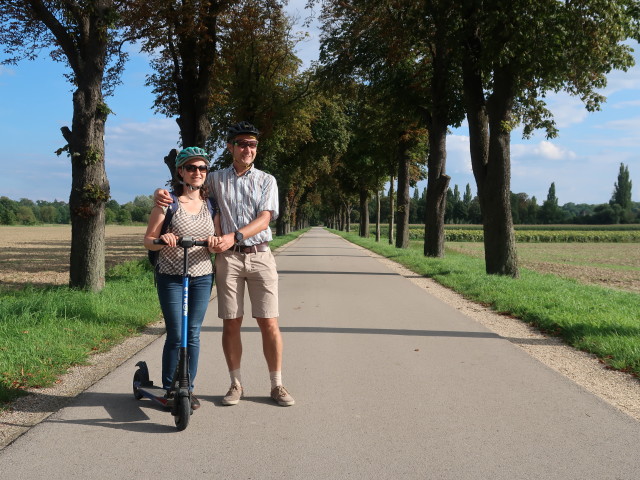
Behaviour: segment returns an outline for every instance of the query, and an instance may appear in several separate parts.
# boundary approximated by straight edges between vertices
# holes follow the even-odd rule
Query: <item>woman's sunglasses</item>
[[[183,167],[186,171],[190,173],[194,173],[197,169],[198,170],[202,173],[207,173],[209,168],[205,165],[197,165],[199,166],[193,165],[187,165]]]

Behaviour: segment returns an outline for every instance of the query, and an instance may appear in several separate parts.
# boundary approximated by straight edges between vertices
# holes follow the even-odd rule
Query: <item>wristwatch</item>
[[[244,236],[241,232],[237,231],[234,234],[235,241],[238,245],[244,238]]]

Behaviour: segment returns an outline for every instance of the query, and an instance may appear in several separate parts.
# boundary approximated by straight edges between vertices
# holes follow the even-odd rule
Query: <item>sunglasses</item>
[[[183,167],[186,171],[190,173],[194,173],[197,169],[198,170],[202,173],[207,173],[209,168],[205,165],[197,165],[199,166],[193,165],[187,165]]]
[[[257,147],[258,143],[257,141],[233,141],[233,145],[239,146],[241,148],[249,147],[249,148],[253,149]]]

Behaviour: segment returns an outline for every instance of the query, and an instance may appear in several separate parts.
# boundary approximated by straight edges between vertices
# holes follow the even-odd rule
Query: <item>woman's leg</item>
[[[182,277],[178,275],[171,275],[157,274],[157,290],[160,304],[164,319],[167,332],[162,357],[162,384],[164,389],[169,389],[177,363],[178,349],[180,345],[181,335],[181,326],[182,316],[181,312],[182,304]]]

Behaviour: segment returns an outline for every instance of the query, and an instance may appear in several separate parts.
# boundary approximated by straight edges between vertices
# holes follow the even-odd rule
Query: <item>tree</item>
[[[598,109],[603,98],[597,91],[606,84],[606,74],[613,68],[626,70],[633,62],[628,46],[620,43],[633,34],[632,27],[635,7],[625,0],[603,1],[514,0],[510,2],[499,0],[463,0],[459,17],[462,23],[463,71],[464,95],[469,126],[472,165],[482,211],[486,269],[487,273],[519,276],[510,203],[510,134],[515,125],[523,122],[525,137],[538,127],[546,129],[548,138],[558,133],[543,100],[545,92],[564,90],[581,98],[589,110]]]
[[[558,202],[555,191],[555,183],[552,182],[548,192],[547,199],[543,203],[539,212],[539,217],[542,222],[546,224],[551,224],[560,223],[562,216],[562,212],[559,207]]]
[[[205,146],[211,132],[209,113],[212,102],[216,97],[216,75],[221,66],[220,52],[221,30],[221,19],[238,0],[199,1],[149,0],[134,0],[124,3],[124,13],[128,36],[141,39],[143,51],[155,56],[151,63],[155,72],[146,79],[156,95],[154,105],[156,112],[175,117],[179,127],[182,146]],[[167,165],[173,174],[174,165],[168,161]]]
[[[619,205],[623,212],[623,218],[627,221],[631,221],[632,190],[632,181],[631,183],[628,167],[621,163],[617,181],[614,185],[614,189],[612,197],[609,203],[613,206],[615,204]]]
[[[41,50],[50,50],[53,59],[67,63],[71,71],[67,76],[75,88],[73,96],[73,116],[71,128],[62,127],[62,134],[67,143],[58,153],[67,152],[71,159],[72,181],[69,205],[71,214],[72,232],[70,262],[70,286],[95,291],[102,289],[105,281],[104,241],[104,205],[111,195],[104,164],[104,131],[106,119],[110,111],[104,100],[113,91],[126,57],[120,50],[115,31],[117,15],[115,0],[87,0],[82,2],[71,0],[52,2],[41,0],[5,0],[0,7],[0,41],[9,57],[4,63],[14,64],[21,59],[34,59]]]

